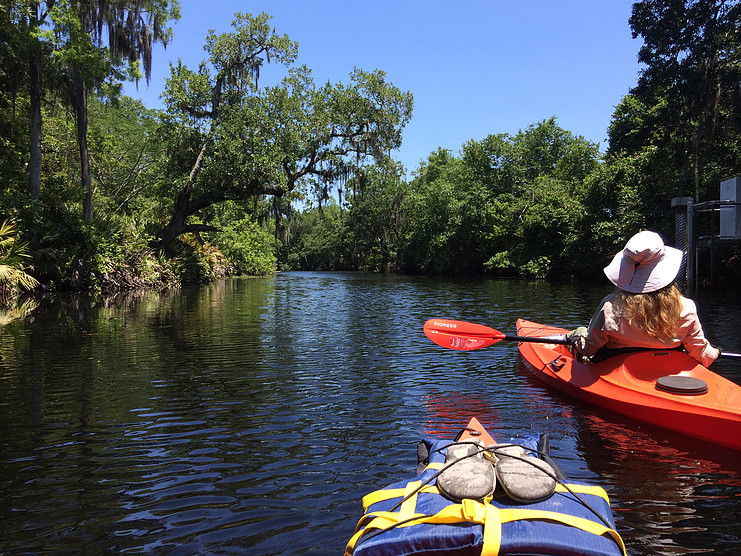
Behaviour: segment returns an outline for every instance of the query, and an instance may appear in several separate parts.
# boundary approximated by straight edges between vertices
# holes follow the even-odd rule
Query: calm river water
[[[498,437],[531,431],[550,434],[553,456],[570,478],[604,486],[610,495],[618,528],[632,554],[741,554],[741,454],[704,444],[584,405],[543,386],[525,370],[512,341],[469,353],[440,349],[422,334],[423,321],[433,316],[475,321],[513,334],[517,317],[570,327],[585,323],[609,287],[579,287],[508,281],[451,279],[348,273],[287,273],[265,278],[228,280],[195,290],[140,294],[93,305],[89,298],[54,296],[25,319],[0,328],[0,554],[28,553],[319,554],[341,555],[361,513],[362,495],[415,473],[417,441],[424,436],[452,436],[475,415]],[[715,293],[695,296],[709,338],[729,351],[741,351],[741,299]],[[715,363],[716,371],[741,382],[741,361],[728,359]]]

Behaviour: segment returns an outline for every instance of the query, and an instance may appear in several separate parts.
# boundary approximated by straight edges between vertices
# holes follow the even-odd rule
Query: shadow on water
[[[162,293],[146,292],[98,302],[80,295],[47,299],[28,318],[7,323],[0,336],[0,553],[170,552],[180,554],[247,552],[251,554],[340,554],[360,516],[362,495],[415,473],[417,441],[423,436],[452,437],[474,414],[499,438],[530,432],[548,432],[557,462],[571,478],[606,486],[615,509],[618,528],[633,554],[680,554],[704,551],[732,554],[741,552],[737,523],[741,520],[741,472],[737,455],[591,408],[545,387],[520,367],[516,344],[508,342],[472,352],[455,352],[435,346],[421,333],[424,321],[435,316],[474,321],[513,334],[517,317],[568,327],[584,324],[608,289],[510,281],[391,276],[357,273],[287,273],[260,279],[222,281],[200,289]],[[741,304],[737,299],[708,295],[697,301],[709,337],[730,351],[741,351],[741,337],[736,330]],[[720,361],[717,370],[737,382],[741,376],[741,363]]]

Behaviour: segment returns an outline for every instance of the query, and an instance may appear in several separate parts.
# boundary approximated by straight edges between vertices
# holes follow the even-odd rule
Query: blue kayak
[[[549,455],[547,436],[529,435],[497,443],[474,417],[456,438],[451,440],[423,439],[418,446],[418,467],[416,476],[390,485],[363,497],[363,514],[346,548],[345,556],[468,555],[550,555],[559,554],[599,556],[626,555],[625,546],[616,530],[608,496],[602,487],[569,481]]]

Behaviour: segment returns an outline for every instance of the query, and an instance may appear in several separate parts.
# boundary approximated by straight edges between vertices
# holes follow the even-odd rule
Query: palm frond
[[[39,285],[38,281],[25,271],[25,264],[30,258],[28,251],[28,243],[17,238],[17,226],[11,220],[5,220],[0,225],[0,287],[6,294],[18,288],[25,289],[32,289]]]

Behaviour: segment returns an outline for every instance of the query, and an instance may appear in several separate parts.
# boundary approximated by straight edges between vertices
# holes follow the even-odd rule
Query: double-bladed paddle
[[[460,350],[472,350],[486,347],[503,340],[522,342],[532,342],[567,345],[571,344],[564,335],[537,337],[509,335],[492,328],[483,325],[462,321],[443,319],[430,319],[424,325],[424,334],[435,343],[446,348]],[[741,353],[721,352],[719,356],[735,358],[741,358]]]
[[[482,348],[503,340],[522,342],[535,342],[568,345],[569,343],[563,335],[544,337],[535,337],[508,335],[489,327],[469,322],[445,319],[429,319],[424,326],[424,334],[435,343],[443,347],[460,350],[470,350]]]

